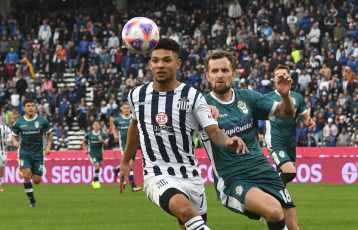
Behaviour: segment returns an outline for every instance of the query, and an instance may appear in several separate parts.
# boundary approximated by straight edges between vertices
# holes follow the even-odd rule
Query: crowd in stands
[[[88,130],[94,120],[99,119],[104,131],[111,137],[112,122],[120,113],[120,105],[126,101],[129,91],[134,87],[151,81],[152,75],[147,66],[150,54],[133,54],[124,47],[121,35],[123,26],[131,17],[142,16],[153,19],[159,27],[161,36],[176,40],[181,46],[179,57],[182,61],[182,66],[177,72],[177,79],[198,89],[204,94],[210,92],[210,86],[205,77],[205,63],[207,56],[215,49],[229,49],[237,56],[235,68],[237,75],[232,87],[242,89],[251,89],[264,94],[274,90],[273,77],[273,70],[280,64],[289,66],[294,83],[292,90],[301,93],[308,105],[308,111],[317,124],[316,131],[309,132],[301,121],[297,121],[297,146],[358,146],[358,140],[358,4],[357,0],[338,1],[310,0],[264,0],[232,1],[210,0],[167,1],[155,0],[150,4],[141,2],[122,10],[117,11],[110,1],[89,1],[87,8],[76,1],[71,1],[72,9],[59,11],[55,14],[49,14],[39,6],[31,11],[21,10],[9,14],[6,18],[0,15],[0,101],[1,111],[10,127],[23,112],[23,101],[28,97],[36,100],[39,113],[51,121],[62,144],[58,148],[65,149],[67,133],[76,118],[81,130]],[[73,74],[75,85],[70,87],[66,85],[64,76],[69,73]],[[86,102],[86,91],[89,86],[93,89],[93,100],[89,106]],[[113,137],[108,148],[115,145]],[[58,87],[58,83],[64,83],[64,87]]]

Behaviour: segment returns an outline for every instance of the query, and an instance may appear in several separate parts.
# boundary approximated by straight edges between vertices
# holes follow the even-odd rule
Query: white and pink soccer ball
[[[151,19],[144,17],[135,17],[128,21],[124,26],[122,33],[122,40],[124,41],[125,45],[131,52],[136,53],[146,53],[151,51],[155,48],[159,41],[160,36],[158,28],[156,24]]]

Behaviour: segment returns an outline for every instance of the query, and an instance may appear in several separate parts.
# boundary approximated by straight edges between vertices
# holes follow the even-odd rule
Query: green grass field
[[[130,187],[126,189],[124,194],[118,194],[118,185],[102,185],[101,189],[94,190],[90,185],[44,185],[34,186],[35,197],[38,204],[38,208],[30,208],[28,199],[24,191],[23,185],[5,185],[3,187],[5,191],[0,193],[0,229],[4,230],[23,229],[102,229],[117,229],[130,230],[153,229],[157,230],[166,229],[179,229],[176,219],[170,216],[147,200],[144,192],[131,192]],[[316,230],[320,229],[329,230],[358,230],[358,184],[289,184],[288,189],[290,194],[297,206],[298,221],[301,230]],[[242,215],[236,214],[228,210],[217,201],[213,185],[206,185],[208,205],[208,226],[212,229],[268,229],[261,221],[251,220]]]

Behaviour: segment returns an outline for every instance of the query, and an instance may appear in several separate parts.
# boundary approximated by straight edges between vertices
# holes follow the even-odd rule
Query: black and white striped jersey
[[[212,116],[209,108],[204,98],[200,92],[193,88],[183,83],[173,91],[165,92],[158,92],[153,90],[153,83],[149,83],[133,89],[130,93],[128,98],[132,113],[133,119],[138,120],[138,126],[143,159],[144,179],[152,176],[163,175],[169,175],[183,178],[187,178],[197,176],[201,174],[198,163],[194,153],[195,141],[199,127],[206,127],[217,123]]]
[[[6,140],[8,141],[9,144],[11,142],[11,138],[12,134],[11,135],[11,130],[7,125],[1,124],[0,125],[0,155],[6,155],[7,153],[7,143],[3,141]]]

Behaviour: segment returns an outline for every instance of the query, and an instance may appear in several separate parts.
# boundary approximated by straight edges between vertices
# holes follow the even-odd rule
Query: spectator
[[[326,141],[326,138],[330,135],[331,135],[330,131],[332,131],[332,135],[335,136],[337,136],[338,132],[338,130],[337,126],[333,123],[333,119],[331,117],[327,119],[328,123],[328,124],[325,125],[323,129],[323,136],[325,139]]]
[[[309,43],[309,45],[312,45],[318,49],[319,49],[319,44],[321,33],[320,29],[318,27],[318,23],[314,23],[310,31],[307,35],[307,39]]]
[[[21,97],[24,94],[28,86],[27,81],[25,80],[21,74],[20,73],[19,78],[16,82],[16,86],[15,86],[17,91]]]
[[[10,102],[11,100],[11,106],[18,109],[20,102],[20,96],[17,92],[15,89],[11,95],[10,100],[11,98]]]
[[[324,146],[327,147],[336,147],[336,137],[337,136],[333,135],[333,131],[331,130],[329,130],[329,134],[326,138],[325,136],[325,141]]]
[[[65,112],[66,121],[69,131],[72,131],[72,126],[74,119],[76,116],[76,111],[73,105],[71,104],[69,104]]]
[[[358,147],[358,128],[356,128],[354,133],[351,138],[352,143],[353,147]]]
[[[297,146],[304,146],[304,145],[307,140],[307,136],[308,130],[307,128],[302,121],[300,121],[299,126],[296,130],[296,140]]]
[[[50,44],[50,39],[52,35],[51,30],[50,24],[49,26],[47,23],[47,19],[44,19],[42,24],[39,29],[38,36],[40,36],[43,41],[48,45]]]
[[[6,60],[6,64],[9,65],[11,60],[14,62],[12,63],[16,65],[17,63],[18,65],[19,59],[19,57],[17,53],[14,49],[14,47],[10,47],[10,51],[7,53]]]
[[[41,91],[42,92],[44,92],[46,96],[51,92],[52,92],[53,88],[53,86],[52,81],[48,78],[46,76],[42,86]]]
[[[341,132],[338,136],[337,141],[337,145],[338,147],[342,147],[349,146],[351,141],[351,136],[348,134],[347,129],[346,127],[343,127]]]
[[[306,147],[317,147],[317,143],[315,139],[314,137],[313,139],[311,132],[308,132],[307,135],[307,139],[303,142],[303,146]]]
[[[240,18],[243,13],[242,9],[240,5],[237,1],[238,0],[233,0],[231,4],[229,5],[228,12],[228,16],[233,19]]]
[[[58,140],[58,144],[56,148],[56,150],[61,151],[67,151],[68,149],[68,139],[65,134],[61,134],[60,138]]]

